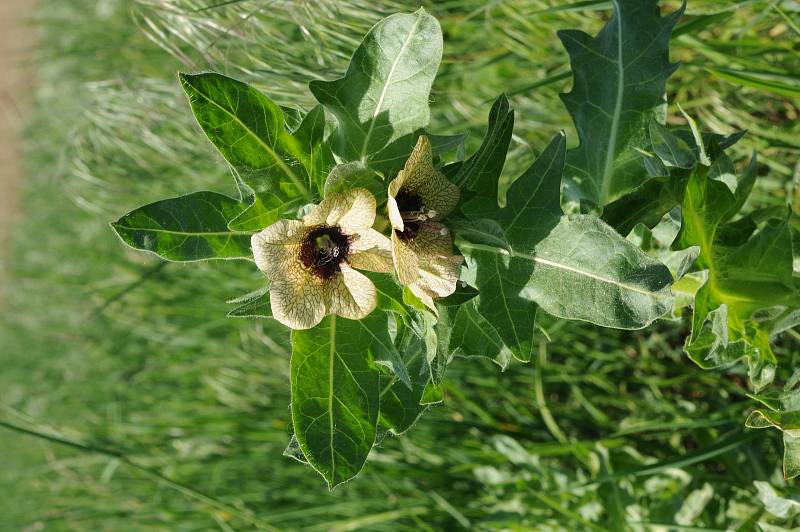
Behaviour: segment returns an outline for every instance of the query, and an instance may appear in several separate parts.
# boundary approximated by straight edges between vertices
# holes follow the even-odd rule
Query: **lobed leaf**
[[[732,161],[721,151],[709,167],[696,167],[688,182],[681,210],[681,228],[673,245],[674,249],[699,248],[698,267],[707,270],[707,281],[694,297],[692,331],[685,345],[686,352],[700,367],[711,368],[732,364],[743,359],[748,363],[750,380],[757,390],[773,381],[777,362],[770,344],[774,335],[796,324],[800,305],[800,285],[793,274],[792,237],[788,212],[781,218],[769,219],[757,232],[754,218],[746,217],[734,222],[729,222],[740,210],[754,186],[756,163],[755,156],[742,178],[736,177]]]
[[[670,310],[673,302],[669,287],[672,277],[666,266],[648,256],[594,216],[563,216],[559,204],[561,178],[565,161],[566,143],[563,133],[556,136],[528,170],[514,182],[508,190],[506,208],[500,209],[485,199],[473,198],[462,209],[473,216],[495,219],[502,229],[507,245],[494,245],[486,238],[477,239],[468,231],[457,231],[459,249],[466,255],[468,268],[466,280],[481,291],[475,304],[480,314],[516,358],[525,361],[531,358],[537,306],[556,316],[587,321],[609,327],[628,329],[642,328]],[[470,318],[468,309],[462,312],[462,319]],[[495,356],[502,356],[502,349],[494,349]]]
[[[549,146],[534,163],[509,189],[506,208],[498,209],[495,185],[493,191],[486,183],[477,190],[496,195],[492,199],[480,195],[467,202],[461,209],[469,215],[496,221],[504,238],[494,237],[501,245],[492,245],[488,238],[475,239],[473,230],[457,232],[459,237],[468,241],[460,246],[466,256],[471,272],[470,281],[480,292],[477,302],[478,311],[492,326],[513,355],[521,361],[529,361],[532,353],[537,303],[521,296],[534,271],[534,262],[524,255],[557,224],[561,213],[559,200],[566,141],[563,133],[556,136]]]
[[[333,135],[333,150],[344,162],[361,161],[383,171],[401,166],[409,154],[418,135],[428,124],[430,118],[429,101],[430,90],[441,60],[443,44],[441,29],[436,19],[421,9],[412,14],[396,14],[383,19],[370,30],[354,54],[344,76],[334,81],[313,81],[308,85],[316,99],[337,118],[338,126]]]
[[[574,77],[573,90],[561,96],[574,121],[581,144],[568,153],[565,180],[576,196],[572,200],[586,200],[595,206],[602,207],[643,184],[648,179],[643,163],[634,148],[647,146],[647,130],[652,118],[662,111],[667,79],[679,66],[669,62],[669,41],[671,32],[686,6],[665,17],[659,15],[658,0],[612,0],[613,16],[595,38],[576,30],[559,31],[559,36],[569,55]]]
[[[211,141],[230,164],[238,176],[243,195],[250,199],[251,206],[240,218],[232,222],[232,227],[241,230],[259,230],[280,218],[282,214],[312,199],[311,187],[312,175],[319,173],[320,157],[312,152],[321,140],[320,125],[320,110],[311,112],[305,124],[300,125],[300,138],[295,138],[286,130],[284,112],[280,107],[250,85],[216,73],[181,74],[180,79],[198,123]],[[324,115],[321,126],[324,133]]]

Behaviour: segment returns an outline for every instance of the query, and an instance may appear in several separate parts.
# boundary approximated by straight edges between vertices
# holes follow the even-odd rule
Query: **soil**
[[[30,68],[33,54],[34,32],[33,26],[27,17],[31,17],[34,2],[27,0],[0,0],[0,287],[3,279],[12,225],[20,211],[20,201],[21,183],[23,175],[21,132],[23,121],[22,117],[33,85],[31,79]],[[2,301],[2,292],[0,288],[0,303]]]

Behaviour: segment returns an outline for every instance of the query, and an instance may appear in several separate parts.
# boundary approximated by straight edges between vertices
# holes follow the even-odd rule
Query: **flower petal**
[[[420,276],[411,286],[412,288],[416,286],[432,295],[432,297],[445,297],[450,295],[455,291],[460,271],[461,264],[463,259],[459,256],[434,256],[425,262],[425,268],[420,269]]]
[[[306,233],[307,229],[302,222],[295,220],[280,220],[251,237],[251,244],[256,264],[271,280],[273,276],[283,274],[293,261],[298,260],[299,247]]]
[[[298,265],[285,271],[285,276],[273,280],[270,285],[270,300],[273,317],[283,324],[293,329],[306,329],[311,328],[319,324],[326,314],[323,285],[309,272]]]
[[[416,194],[421,198],[425,210],[435,212],[428,219],[435,220],[440,220],[453,211],[459,200],[460,195],[459,188],[434,167],[432,149],[429,141],[425,135],[419,137],[418,141],[411,155],[405,165],[394,181],[401,181],[396,190],[404,189]],[[394,196],[389,189],[390,197]]]
[[[435,305],[434,300],[434,295],[432,294],[416,283],[409,285],[409,290],[416,296],[429,308],[430,308],[437,317],[439,316],[438,311]]]
[[[394,260],[397,274],[402,284],[409,286],[413,293],[422,299],[429,307],[434,308],[432,298],[445,297],[455,292],[463,257],[453,254],[451,237],[443,225],[428,222],[413,240],[404,241],[395,235],[392,236]]]
[[[410,244],[400,238],[393,232],[391,236],[392,248],[392,254],[395,271],[402,285],[409,285],[416,281],[419,276],[419,261],[416,254]]]
[[[344,232],[352,234],[371,227],[374,223],[377,207],[375,198],[366,188],[354,188],[341,193],[332,194],[327,197],[303,219],[304,223],[309,226],[320,225],[334,226],[338,225]]]
[[[364,318],[374,310],[377,304],[377,296],[375,286],[367,277],[351,268],[346,264],[341,264],[341,273],[324,283],[324,299],[328,314],[336,314],[345,318],[356,320]]]
[[[356,235],[356,238],[350,246],[350,254],[347,261],[350,266],[357,269],[378,272],[391,272],[393,269],[391,245],[389,238],[372,229],[363,230]]]
[[[392,228],[396,230],[403,231],[404,229],[404,224],[400,210],[395,198],[399,192],[405,180],[405,175],[403,171],[401,171],[396,178],[391,181],[388,188],[387,209]]]

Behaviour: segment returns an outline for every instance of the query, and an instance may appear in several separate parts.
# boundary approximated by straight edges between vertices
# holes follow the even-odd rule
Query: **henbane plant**
[[[223,259],[254,260],[265,279],[251,294],[235,299],[230,316],[277,320],[291,330],[292,436],[286,454],[314,467],[332,488],[358,474],[372,449],[387,433],[405,433],[430,406],[443,401],[442,379],[454,357],[489,357],[502,368],[514,360],[528,364],[540,342],[535,321],[544,314],[619,329],[643,329],[658,319],[679,316],[683,307],[694,308],[685,350],[704,369],[747,361],[753,398],[767,408],[753,412],[746,424],[755,427],[775,426],[784,431],[787,478],[800,474],[794,379],[779,396],[768,391],[779,363],[769,345],[776,335],[800,323],[800,282],[794,270],[789,210],[742,213],[756,177],[756,158],[740,178],[725,150],[742,137],[701,132],[690,118],[686,128],[666,127],[666,79],[679,66],[669,61],[669,37],[683,10],[661,16],[657,0],[614,0],[612,17],[596,38],[574,30],[559,33],[570,57],[575,85],[563,98],[579,136],[570,148],[565,133],[559,131],[524,172],[502,190],[499,183],[515,122],[508,99],[500,94],[489,111],[487,131],[478,149],[467,157],[464,135],[442,136],[430,121],[430,91],[442,57],[443,41],[438,22],[424,11],[390,16],[374,25],[355,52],[343,77],[333,81],[310,81],[309,89],[320,104],[308,111],[284,109],[247,84],[216,73],[183,74],[179,77],[200,127],[230,165],[240,195],[235,198],[207,190],[138,207],[112,224],[125,243],[172,261]]]

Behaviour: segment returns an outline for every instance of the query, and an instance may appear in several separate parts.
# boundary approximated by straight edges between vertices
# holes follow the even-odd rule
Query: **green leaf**
[[[315,184],[317,195],[322,196],[326,176],[335,163],[329,144],[325,140],[325,114],[323,106],[317,105],[304,117],[298,127],[292,134],[298,141],[307,157],[302,161],[310,180]]]
[[[476,306],[476,301],[471,301],[460,306],[455,317],[453,328],[450,339],[451,348],[456,356],[489,358],[504,370],[508,365],[513,355],[493,326],[481,315]]]
[[[518,360],[525,362],[530,361],[533,351],[533,340],[537,307],[534,301],[521,297],[534,270],[534,262],[528,258],[502,253],[505,249],[486,246],[485,249],[461,245],[462,251],[467,254],[467,263],[470,269],[475,271],[475,277],[470,281],[481,291],[476,303],[480,313],[499,335],[504,343]],[[456,347],[463,345],[456,343]]]
[[[650,179],[637,188],[605,206],[602,215],[603,220],[622,234],[627,235],[639,222],[651,228],[658,224],[663,215],[682,203],[688,180],[695,170],[694,166],[699,160],[701,155],[693,131],[685,128],[666,130],[653,118],[651,122],[651,139],[655,145],[659,137],[660,148],[652,147],[660,156],[640,151],[645,168]],[[723,150],[733,145],[743,137],[744,131],[727,136],[708,133],[702,133],[703,144],[711,147],[714,161],[724,156]],[[667,168],[665,162],[670,163],[671,167]]]
[[[362,329],[371,342],[370,348],[373,355],[374,362],[390,369],[397,378],[407,387],[412,388],[411,380],[402,357],[390,334],[389,321],[395,319],[393,313],[379,310],[358,321],[358,327]]]
[[[510,251],[511,247],[503,229],[497,221],[490,219],[479,219],[473,220],[452,218],[447,220],[449,229],[453,231],[456,236],[464,241],[477,244],[481,244],[504,249]]]
[[[639,329],[648,325],[671,309],[673,300],[669,287],[673,279],[667,267],[644,253],[600,220],[590,215],[574,215],[562,218],[558,225],[537,245],[535,255],[529,258],[537,264],[522,296],[535,301],[548,313],[562,318],[586,321],[602,326],[623,329]]]
[[[439,22],[420,8],[414,14],[395,14],[377,23],[369,32],[354,54],[344,76],[334,81],[312,81],[309,86],[312,93],[337,119],[338,127],[333,136],[333,151],[344,161],[362,161],[379,170],[400,166],[410,153],[417,136],[428,124],[430,116],[429,103],[430,90],[441,60],[443,43]]]
[[[245,206],[242,202],[219,193],[204,191],[151,203],[130,212],[111,224],[113,228],[123,241],[133,248],[151,252],[167,260],[184,262],[211,259],[251,259],[250,234],[229,230],[228,223],[241,213]]]
[[[700,267],[706,267],[713,262],[713,248],[719,227],[738,213],[751,191],[754,184],[756,173],[756,161],[755,156],[742,180],[735,178],[733,164],[727,156],[722,154],[708,167],[697,167],[688,180],[682,205],[682,225],[673,248],[680,249],[697,244],[701,248]]]
[[[403,360],[410,376],[410,383],[407,384],[396,378],[382,379],[381,383],[382,389],[380,399],[380,423],[393,433],[398,435],[407,431],[425,411],[428,406],[421,404],[425,390],[429,380],[429,372],[426,362],[426,348],[424,340],[420,338],[410,329],[406,329],[406,333],[401,341],[402,350],[404,354]]]
[[[532,353],[536,311],[536,303],[519,295],[525,290],[534,270],[534,262],[524,255],[531,254],[533,246],[539,241],[557,224],[561,213],[559,200],[566,142],[564,133],[557,135],[531,167],[510,186],[506,208],[498,210],[496,195],[494,200],[478,197],[468,202],[462,209],[474,216],[496,220],[505,236],[502,245],[492,245],[485,242],[460,246],[467,255],[468,265],[474,273],[471,283],[481,291],[477,303],[479,312],[494,328],[517,359],[529,362]]]
[[[451,135],[440,135],[427,133],[427,136],[431,144],[432,152],[435,157],[440,157],[448,152],[455,151],[459,160],[463,160],[463,155],[465,148],[465,143],[468,136],[468,133],[463,133]]]
[[[228,317],[247,318],[272,318],[272,312],[269,293],[269,287],[264,287],[240,297],[227,302],[228,304],[237,305],[237,307],[228,313]]]
[[[375,171],[357,160],[353,162],[336,165],[330,172],[325,181],[323,190],[325,196],[334,193],[343,192],[349,189],[359,187],[365,188],[373,194],[379,204],[386,201],[388,193],[387,186]]]
[[[667,166],[685,169],[691,169],[698,162],[694,152],[690,146],[680,137],[671,132],[667,127],[659,123],[654,115],[651,119],[649,126],[649,130],[652,146],[654,151]]]
[[[480,147],[460,168],[451,181],[474,192],[479,198],[484,198],[496,205],[498,196],[498,181],[505,162],[514,126],[514,112],[510,108],[508,100],[505,95],[501,95],[495,101],[489,114],[487,131]]]
[[[436,301],[439,316],[436,325],[438,355],[443,355],[438,359],[448,364],[454,356],[489,358],[505,370],[513,354],[505,345],[495,329],[478,311],[478,291],[467,285],[458,287],[452,295]],[[441,377],[433,383],[442,381]]]
[[[436,387],[442,382],[446,369],[452,358],[449,341],[452,322],[452,315],[456,312],[450,307],[437,307],[440,316],[436,316],[427,309],[421,301],[406,288],[403,294],[405,302],[414,310],[408,325],[413,333],[420,339],[424,346],[425,360],[431,381]]]
[[[758,400],[768,408],[764,409],[758,409],[750,413],[745,423],[747,427],[756,429],[769,428],[775,428],[783,432],[784,452],[784,478],[790,479],[800,476],[800,391],[797,387],[797,382],[800,374],[796,371],[786,383],[782,391],[775,398],[771,397],[766,398],[758,396],[750,395],[751,398]]]
[[[505,235],[508,247],[457,240],[457,244],[467,259],[466,281],[479,289],[476,308],[516,358],[525,361],[531,358],[537,305],[556,316],[587,321],[609,327],[629,329],[642,328],[668,311],[673,303],[668,287],[672,279],[668,269],[623,238],[600,220],[591,216],[563,216],[559,204],[560,184],[565,155],[566,140],[563,134],[557,135],[534,163],[508,190],[506,208],[500,209],[487,200],[470,202],[464,210],[477,217],[497,220]],[[503,350],[489,349],[494,359]],[[456,341],[452,348],[461,347]]]
[[[800,475],[800,438],[789,436],[785,432],[783,436],[784,450],[784,459],[783,466],[784,478],[788,480],[796,478]]]
[[[573,200],[585,199],[597,206],[603,206],[641,185],[648,178],[641,159],[634,148],[647,146],[647,132],[651,119],[662,111],[667,78],[675,71],[678,65],[669,62],[669,42],[671,31],[685,8],[660,18],[658,0],[612,0],[614,15],[595,38],[576,30],[559,31],[559,36],[569,54],[574,78],[573,89],[561,97],[573,118],[581,144],[568,153],[565,180],[578,195]]]
[[[362,468],[375,440],[379,410],[380,374],[373,364],[372,357],[374,340],[361,322],[328,316],[315,329],[292,331],[291,385],[292,391],[292,420],[298,444],[308,463],[324,477],[331,489],[355,476]]]
[[[303,165],[313,165],[313,157],[307,150],[311,133],[305,135],[303,144],[286,130],[283,110],[268,98],[247,84],[216,73],[204,73],[196,75],[181,74],[180,79],[199,125],[236,172],[244,195],[251,197],[252,207],[231,226],[239,230],[258,230],[277,220],[283,213],[312,199],[308,169]],[[307,127],[313,131],[319,127]]]
[[[696,246],[700,249],[697,266],[708,271],[706,284],[695,295],[692,331],[685,345],[685,350],[691,359],[703,368],[713,368],[732,364],[743,359],[748,363],[750,381],[756,389],[764,388],[774,378],[777,361],[770,344],[772,336],[796,324],[796,317],[800,308],[800,288],[793,274],[792,238],[788,213],[781,219],[769,219],[758,232],[753,233],[754,220],[748,220],[726,223],[738,213],[753,188],[756,172],[755,157],[742,178],[736,178],[733,164],[725,154],[718,154],[710,168],[698,167],[689,180],[682,206],[681,228],[673,245],[676,250]]]
[[[690,174],[690,172],[682,169],[673,169],[666,171],[667,176],[651,178],[638,188],[607,205],[603,210],[602,219],[621,234],[626,235],[639,223],[651,228],[658,224],[666,213],[681,203]]]

